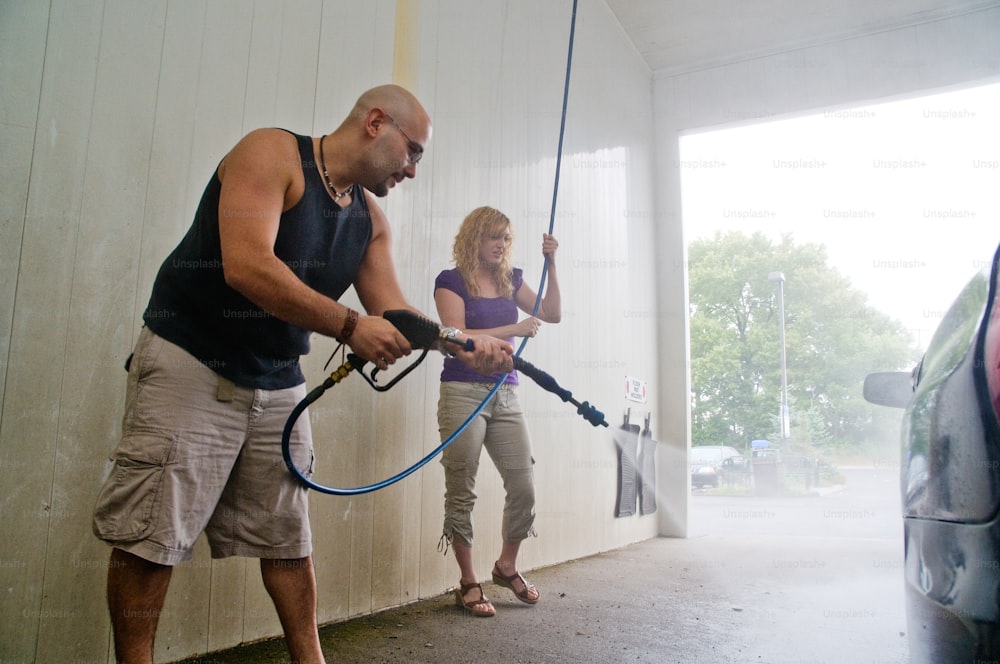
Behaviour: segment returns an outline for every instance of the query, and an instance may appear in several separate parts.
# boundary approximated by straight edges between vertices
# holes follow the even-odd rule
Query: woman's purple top
[[[513,324],[517,322],[519,314],[514,298],[497,297],[493,298],[472,297],[467,290],[464,280],[457,269],[449,269],[441,272],[435,280],[435,290],[442,288],[452,291],[461,297],[465,305],[465,320],[464,329],[482,330],[494,328]],[[442,382],[474,382],[479,383],[496,382],[503,373],[495,373],[491,379],[475,371],[457,359],[445,358],[441,378]],[[515,295],[523,282],[522,270],[515,267],[512,271],[513,294]],[[517,371],[512,371],[505,380],[505,384],[518,385]],[[513,343],[513,337],[506,339]]]

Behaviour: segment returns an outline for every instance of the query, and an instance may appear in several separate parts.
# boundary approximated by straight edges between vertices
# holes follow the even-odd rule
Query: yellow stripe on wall
[[[392,82],[411,90],[415,88],[418,64],[417,49],[417,38],[419,30],[419,22],[420,4],[419,0],[397,0],[396,5],[394,46]]]

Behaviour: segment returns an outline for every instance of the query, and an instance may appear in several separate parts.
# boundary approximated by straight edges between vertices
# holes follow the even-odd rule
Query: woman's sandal
[[[465,584],[460,582],[460,588],[455,588],[456,601],[459,607],[463,608],[472,615],[478,617],[493,617],[495,614],[495,610],[490,600],[485,596],[481,583],[475,583]],[[466,602],[464,598],[465,593],[474,588],[478,589],[480,598],[477,600]]]
[[[500,586],[510,589],[519,600],[528,604],[536,604],[540,598],[537,592],[534,585],[527,582],[521,574],[517,572],[509,576],[504,576],[496,564],[492,571],[492,578],[494,583]],[[520,592],[514,588],[514,581],[520,580],[522,587]],[[536,590],[536,595],[533,597],[528,593],[532,589]]]

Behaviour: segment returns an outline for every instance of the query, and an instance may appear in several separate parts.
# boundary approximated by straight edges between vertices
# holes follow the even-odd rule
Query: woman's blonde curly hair
[[[508,233],[512,240],[507,245],[500,261],[496,266],[493,276],[503,297],[508,298],[513,297],[512,272],[510,262],[513,234],[509,218],[497,209],[486,206],[474,209],[466,216],[455,238],[453,248],[453,260],[466,285],[469,294],[474,297],[481,297],[480,290],[476,278],[476,274],[480,267],[479,252],[482,239]]]

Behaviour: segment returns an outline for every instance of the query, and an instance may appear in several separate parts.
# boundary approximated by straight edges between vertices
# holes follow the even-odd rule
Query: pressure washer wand
[[[470,351],[475,348],[472,340],[461,341],[441,336],[440,327],[433,321],[424,318],[408,310],[393,310],[384,312],[383,316],[397,327],[404,336],[417,348],[428,348],[436,341],[452,343]],[[609,426],[605,420],[603,413],[585,401],[582,403],[573,398],[571,392],[561,387],[553,377],[515,354],[513,358],[514,368],[534,380],[540,387],[559,396],[564,402],[568,402],[577,407],[577,412],[594,426]]]
[[[564,402],[568,402],[577,407],[577,413],[594,426],[609,426],[605,420],[604,414],[586,401],[580,402],[573,398],[571,392],[561,387],[552,376],[518,356],[514,356],[514,368],[530,377],[542,388],[559,396]]]

